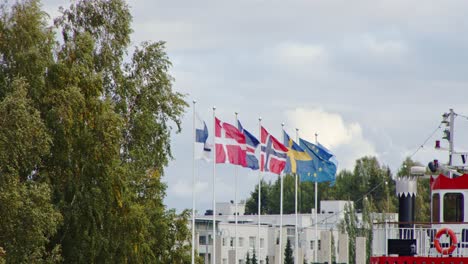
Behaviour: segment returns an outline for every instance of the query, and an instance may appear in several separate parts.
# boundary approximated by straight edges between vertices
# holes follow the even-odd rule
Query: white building
[[[279,245],[280,225],[280,215],[261,215],[260,228],[258,228],[258,215],[244,215],[245,204],[238,204],[237,247],[237,258],[235,253],[236,249],[235,239],[236,235],[235,214],[235,204],[231,203],[217,203],[216,230],[216,263],[225,264],[241,264],[245,263],[247,251],[252,258],[254,251],[259,264],[265,264],[267,256],[270,264],[279,263],[279,256],[284,256],[284,251],[288,238],[295,254],[295,214],[283,215],[283,236],[281,250]],[[348,201],[321,201],[321,212],[317,214],[317,234],[315,227],[315,213],[298,215],[298,243],[299,263],[312,263],[317,253],[317,261],[331,263],[331,254],[335,255],[338,262],[347,262],[347,254],[348,250],[347,236],[339,235],[338,225],[344,217],[344,208]],[[196,248],[207,264],[211,264],[212,244],[212,215],[198,215],[196,219]],[[317,236],[318,248],[314,245]],[[396,214],[391,214],[396,220]],[[332,253],[332,243],[335,247]],[[256,240],[259,235],[260,239]]]

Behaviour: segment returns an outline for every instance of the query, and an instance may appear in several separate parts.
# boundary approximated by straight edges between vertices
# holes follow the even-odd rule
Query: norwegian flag
[[[287,156],[288,148],[282,144],[274,137],[270,134],[268,132],[265,128],[261,127],[261,165],[260,169],[263,171],[269,172],[280,175],[286,165]]]
[[[228,163],[238,165],[245,167],[247,166],[246,153],[246,139],[243,133],[239,131],[236,127],[230,124],[221,121],[217,118],[215,118],[215,137],[216,159],[216,163]]]

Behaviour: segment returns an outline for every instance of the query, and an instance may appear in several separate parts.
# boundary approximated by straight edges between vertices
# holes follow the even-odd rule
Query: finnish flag
[[[196,114],[195,123],[195,159],[203,159],[207,161],[209,161],[211,150],[211,146],[208,142],[208,136],[209,136],[207,127],[205,122],[200,118],[198,114]]]

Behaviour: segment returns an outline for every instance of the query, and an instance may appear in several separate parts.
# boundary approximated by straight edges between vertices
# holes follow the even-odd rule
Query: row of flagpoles
[[[196,160],[202,159],[209,161],[211,155],[213,160],[213,232],[212,263],[216,263],[216,197],[215,193],[216,173],[216,163],[226,163],[236,165],[235,170],[235,244],[235,259],[238,260],[237,251],[238,242],[237,225],[237,182],[238,166],[249,168],[253,170],[259,170],[258,179],[258,216],[257,249],[260,250],[261,193],[261,178],[263,172],[279,175],[283,173],[290,173],[295,175],[295,213],[296,217],[295,238],[295,263],[298,263],[298,221],[297,200],[298,178],[302,181],[310,181],[315,182],[315,245],[317,245],[317,182],[334,182],[337,166],[336,158],[331,152],[317,142],[317,133],[314,144],[300,138],[296,128],[296,142],[292,140],[284,130],[284,124],[282,124],[283,134],[283,144],[278,140],[263,127],[259,118],[259,140],[243,127],[235,113],[237,127],[222,121],[216,117],[216,108],[213,107],[213,135],[212,145],[208,141],[209,133],[207,125],[198,115],[196,111],[196,101],[193,101],[193,169],[192,234],[192,264],[195,263],[195,190],[196,181],[195,174]],[[281,249],[282,241],[283,187],[283,177],[280,177],[280,234],[279,243]],[[279,254],[281,263],[284,254]],[[317,260],[317,254],[315,254],[315,263]]]

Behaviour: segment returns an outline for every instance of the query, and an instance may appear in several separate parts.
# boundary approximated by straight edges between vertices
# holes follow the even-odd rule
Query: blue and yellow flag
[[[337,162],[335,156],[329,151],[325,148],[319,144],[316,145],[302,139],[299,140],[300,145],[312,158],[312,170],[303,178],[301,174],[301,181],[324,182],[329,182],[333,185],[335,181],[337,168]]]
[[[286,166],[283,173],[295,173],[301,176],[305,176],[312,171],[313,167],[312,158],[307,152],[291,139],[287,133],[284,130],[283,133],[284,145],[288,148],[287,157],[287,161]]]

